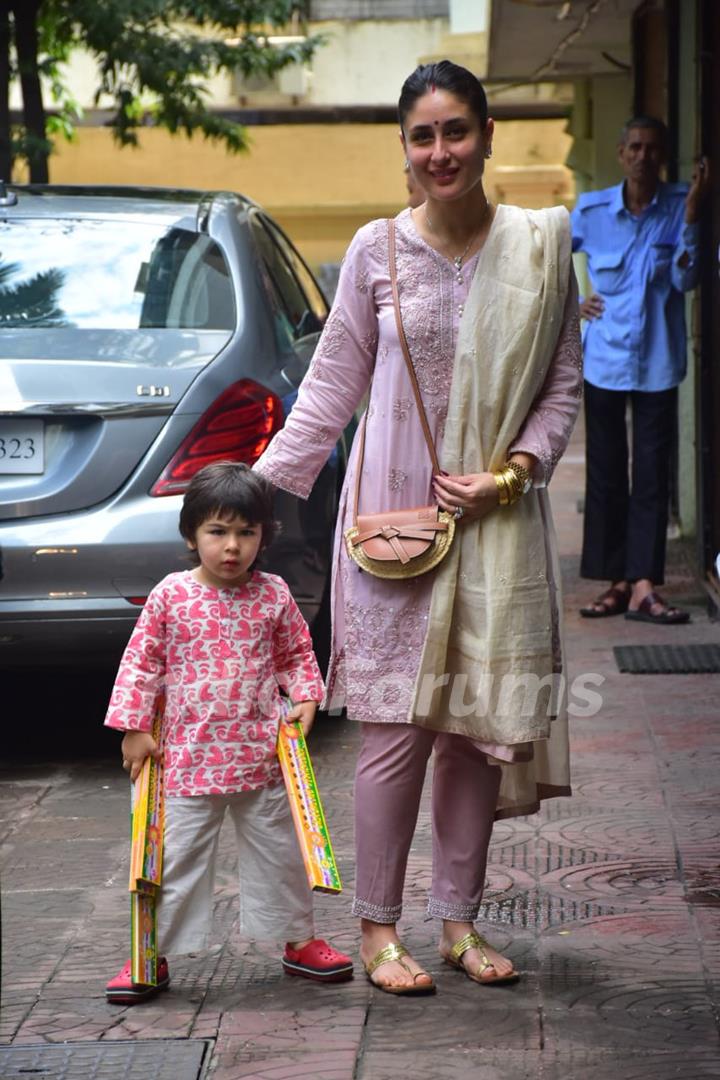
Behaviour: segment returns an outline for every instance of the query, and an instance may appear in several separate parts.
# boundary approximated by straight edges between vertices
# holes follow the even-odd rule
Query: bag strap
[[[396,223],[394,219],[388,219],[389,270],[395,318],[399,341],[410,380],[424,436],[435,474],[440,473],[440,466],[428,422],[426,413],[403,326],[400,305],[397,276],[396,255]],[[357,468],[354,489],[353,524],[357,525],[362,468],[364,462],[367,409],[361,425]]]
[[[395,317],[398,335],[404,357],[425,439],[432,463],[434,474],[440,473],[440,467],[428,422],[427,417],[403,326],[399,298],[396,263],[396,222],[391,218],[388,223],[389,255],[390,275]]]

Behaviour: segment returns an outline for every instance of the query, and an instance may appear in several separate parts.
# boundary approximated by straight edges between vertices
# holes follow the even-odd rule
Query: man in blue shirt
[[[589,274],[596,292],[581,302],[580,314],[586,320],[584,340],[586,447],[586,495],[581,577],[610,581],[610,587],[580,613],[588,618],[625,614],[625,618],[660,623],[685,623],[690,615],[670,605],[655,590],[664,580],[671,452],[677,405],[677,387],[686,372],[686,338],[683,294],[698,284],[698,214],[710,180],[707,160],[697,162],[690,185],[661,183],[660,172],[666,157],[667,131],[661,120],[639,116],[627,122],[617,152],[625,177],[623,184],[581,195],[572,214],[573,250],[587,253]],[[625,405],[629,396],[632,413],[632,484],[628,478],[628,440]]]

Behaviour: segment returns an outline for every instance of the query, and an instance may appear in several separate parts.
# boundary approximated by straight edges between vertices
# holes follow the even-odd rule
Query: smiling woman
[[[400,135],[411,173],[427,197],[421,205],[396,216],[393,231],[386,220],[372,221],[355,235],[342,266],[336,299],[291,416],[255,466],[281,488],[307,497],[336,432],[367,395],[368,404],[348,467],[338,526],[328,703],[361,722],[362,738],[355,783],[357,872],[354,912],[361,920],[361,954],[369,979],[381,990],[395,994],[432,993],[433,979],[408,954],[397,936],[405,874],[428,758],[435,752],[432,802],[434,866],[427,913],[441,921],[439,953],[478,984],[516,980],[512,962],[493,949],[473,930],[483,892],[487,851],[494,817],[532,813],[543,798],[569,793],[565,701],[537,701],[529,708],[507,709],[485,690],[519,674],[542,680],[562,671],[558,608],[558,569],[546,486],[569,438],[579,405],[581,379],[576,287],[571,272],[568,213],[562,208],[536,212],[489,204],[482,182],[494,132],[482,86],[472,73],[446,61],[420,67],[407,78],[399,100]],[[444,561],[423,575],[394,581],[359,572],[341,540],[353,522],[356,498],[360,516],[438,505],[456,517],[455,539]],[[402,330],[424,409],[416,406],[415,386],[400,343]],[[435,473],[425,440],[432,439],[442,467]],[[395,236],[396,276],[390,270],[390,232]],[[394,292],[401,312],[396,323]]]
[[[493,120],[488,118],[485,93],[479,81],[463,68],[437,66],[436,79],[429,87],[421,68],[407,80],[399,104],[401,138],[412,177],[426,191],[427,199],[422,215],[414,216],[419,233],[428,244],[452,259],[459,276],[463,262],[481,247],[492,219],[492,208],[482,189],[485,160],[492,154]]]

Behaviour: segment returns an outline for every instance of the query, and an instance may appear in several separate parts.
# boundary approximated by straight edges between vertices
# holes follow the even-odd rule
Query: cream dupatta
[[[558,645],[552,630],[558,625],[557,574],[554,535],[546,490],[536,488],[512,507],[499,509],[478,523],[469,522],[458,528],[452,550],[438,569],[432,593],[427,633],[409,719],[416,725],[467,735],[484,743],[517,748],[519,761],[505,768],[498,813],[532,812],[542,794],[562,794],[568,783],[567,727],[564,694],[557,695],[548,711],[548,691],[533,694],[533,688],[559,674]],[[560,207],[539,212],[499,205],[475,273],[459,330],[441,462],[448,474],[466,474],[499,468],[543,385],[561,328],[570,272],[570,233],[568,211]]]

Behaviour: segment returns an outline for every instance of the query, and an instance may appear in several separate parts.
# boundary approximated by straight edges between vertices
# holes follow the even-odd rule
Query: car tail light
[[[166,496],[184,492],[191,478],[205,465],[218,460],[231,460],[254,464],[266,448],[273,436],[282,426],[284,415],[281,401],[274,393],[250,380],[243,380],[232,385],[214,402],[186,437],[150,491],[151,496]]]
[[[147,600],[147,596],[128,596],[124,598],[131,604],[137,606],[144,606]]]

